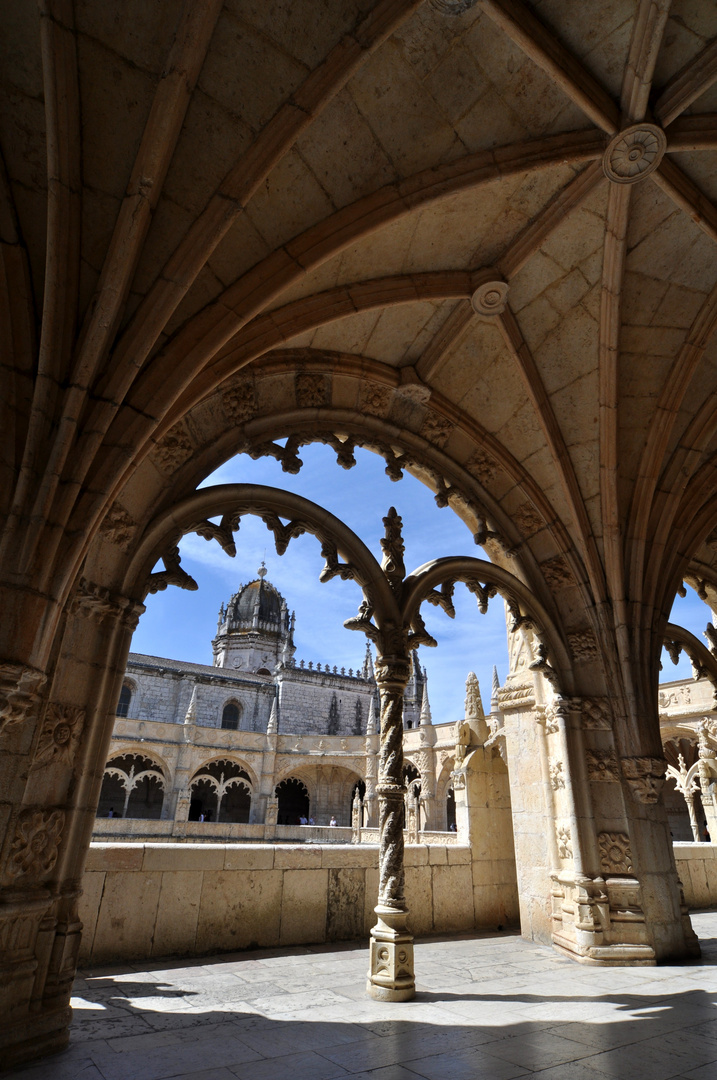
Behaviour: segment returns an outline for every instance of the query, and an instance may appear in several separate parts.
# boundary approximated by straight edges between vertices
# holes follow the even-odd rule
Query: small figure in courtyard
[[[315,824],[315,820],[313,816],[310,816],[309,819],[309,825],[314,826]]]
[[[300,825],[304,826],[308,824],[308,820],[304,814],[303,813],[300,817],[299,821]]]
[[[112,806],[109,810],[108,814],[108,818],[113,818],[114,816],[114,809]]]
[[[332,828],[333,827],[337,826],[337,821],[336,816],[332,814],[329,824]]]
[[[204,822],[205,820],[205,816],[204,812],[201,812],[199,815],[198,819],[200,822]]]

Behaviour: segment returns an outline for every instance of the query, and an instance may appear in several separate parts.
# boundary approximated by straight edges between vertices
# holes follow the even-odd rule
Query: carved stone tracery
[[[632,873],[632,857],[629,838],[625,833],[617,832],[599,832],[598,837],[598,845],[600,856],[601,869],[606,873]]]

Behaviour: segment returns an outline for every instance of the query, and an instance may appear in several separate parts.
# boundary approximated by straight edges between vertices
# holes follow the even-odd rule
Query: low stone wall
[[[683,885],[686,904],[691,909],[696,909],[717,906],[717,843],[678,842],[673,845],[678,873]]]
[[[258,946],[287,946],[366,937],[376,918],[373,911],[378,891],[378,848],[361,845],[197,844],[145,843],[94,843],[90,846],[79,913],[84,925],[80,961],[83,965],[175,955],[191,956]],[[406,893],[412,931],[418,936],[515,924],[517,910],[515,886],[490,881],[491,864],[472,862],[468,846],[408,845],[406,849]]]
[[[128,840],[151,842],[200,843],[261,843],[268,841],[314,843],[351,843],[352,831],[350,827],[283,825],[270,826],[262,824],[184,821],[131,818],[97,818],[92,836],[97,840],[122,843]]]

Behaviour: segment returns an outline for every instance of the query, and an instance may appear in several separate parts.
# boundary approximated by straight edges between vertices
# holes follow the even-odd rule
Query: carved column
[[[376,677],[381,703],[381,727],[377,792],[379,803],[380,848],[379,853],[379,896],[376,908],[377,922],[371,931],[370,956],[367,990],[377,1000],[406,1001],[415,995],[413,955],[413,938],[407,928],[408,913],[404,893],[404,805],[405,787],[403,781],[403,697],[410,671],[408,656],[382,656],[377,659]]]

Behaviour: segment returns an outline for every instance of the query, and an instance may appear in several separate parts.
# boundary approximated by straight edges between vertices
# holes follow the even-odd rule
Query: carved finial
[[[386,535],[380,541],[383,554],[381,567],[392,588],[397,589],[402,584],[405,574],[405,566],[403,561],[404,545],[402,538],[402,519],[397,513],[395,507],[390,507],[387,515],[383,520]]]
[[[498,692],[500,688],[500,685],[497,668],[494,664],[493,669],[492,681],[491,698],[491,711],[498,703]]]
[[[475,672],[470,672],[466,681],[465,718],[468,720],[478,720],[484,718],[484,712],[481,699],[479,683]]]
[[[196,723],[197,717],[197,685],[194,684],[190,700],[185,717],[184,724],[192,724]]]
[[[363,677],[367,680],[374,678],[374,670],[370,644],[367,640],[366,649],[363,667]]]
[[[375,699],[373,693],[370,699],[369,708],[366,731],[366,735],[372,735],[376,733],[376,718]]]
[[[424,684],[420,716],[420,726],[430,726],[432,723],[431,711],[428,696],[427,683]]]
[[[271,712],[267,728],[267,734],[278,734],[278,701],[275,695],[272,704]]]
[[[258,578],[263,579],[267,574],[267,569],[264,560],[262,560],[261,564],[257,572]]]

